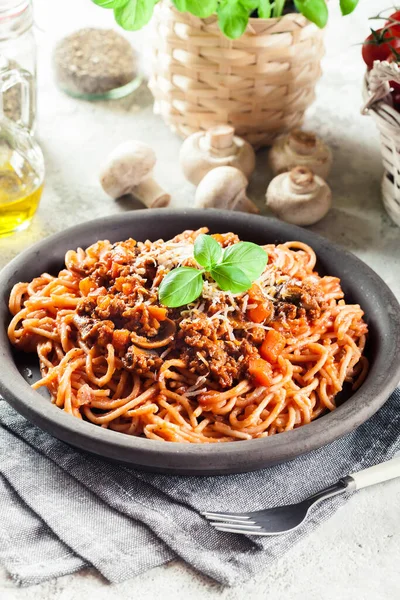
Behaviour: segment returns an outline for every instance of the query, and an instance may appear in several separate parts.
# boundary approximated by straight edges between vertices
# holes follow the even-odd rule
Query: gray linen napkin
[[[265,569],[296,542],[327,518],[346,501],[346,496],[334,497],[315,507],[307,522],[294,532],[272,538],[253,538],[214,531],[199,513],[204,510],[245,511],[275,506],[303,499],[347,474],[391,458],[400,448],[400,390],[397,390],[381,410],[365,424],[347,436],[325,447],[288,463],[249,474],[202,478],[160,475],[140,472],[130,468],[113,464],[74,449],[48,435],[29,423],[9,407],[4,401],[0,401],[0,473],[7,483],[0,488],[0,509],[6,502],[13,505],[13,516],[0,520],[0,560],[20,584],[25,585],[76,570],[85,564],[93,564],[109,581],[118,582],[178,556],[198,570],[225,585],[233,585],[251,577],[261,568]],[[36,560],[31,560],[26,571],[16,557],[26,556],[33,547]]]

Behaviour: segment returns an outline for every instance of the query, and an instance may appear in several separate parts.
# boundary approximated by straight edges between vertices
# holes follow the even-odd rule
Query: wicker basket
[[[277,134],[301,125],[306,108],[313,102],[315,85],[321,74],[320,60],[324,52],[322,31],[299,14],[288,14],[279,19],[250,19],[246,32],[237,40],[229,40],[219,31],[216,16],[202,20],[187,13],[180,13],[166,0],[155,6],[152,75],[150,87],[155,98],[155,112],[159,113],[172,129],[183,137],[219,124],[231,124],[237,133],[256,147],[271,144]]]
[[[379,129],[381,140],[381,149],[383,165],[385,170],[382,182],[382,195],[384,205],[393,222],[400,226],[400,113],[392,107],[391,102],[389,81],[395,80],[400,83],[400,71],[398,65],[394,63],[376,61],[372,70],[365,76],[363,93],[366,103],[363,109],[363,114],[370,114],[374,119]]]

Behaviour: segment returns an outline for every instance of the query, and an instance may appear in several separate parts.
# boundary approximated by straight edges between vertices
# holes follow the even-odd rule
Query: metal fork
[[[282,534],[297,528],[303,523],[312,507],[326,499],[343,493],[347,491],[354,491],[395,478],[400,476],[400,457],[399,457],[350,475],[341,479],[335,484],[298,503],[254,512],[238,513],[203,512],[202,515],[206,517],[214,528],[220,531],[250,535],[268,536]]]

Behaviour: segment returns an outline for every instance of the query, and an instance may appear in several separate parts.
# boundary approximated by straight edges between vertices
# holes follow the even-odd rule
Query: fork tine
[[[251,518],[247,515],[232,513],[208,512],[203,512],[199,514],[204,515],[207,519],[211,519],[228,518],[233,520],[237,520],[236,519],[240,521],[243,520],[245,521]]]
[[[216,525],[215,529],[222,532],[234,533],[241,534],[245,534],[253,536],[263,536],[278,535],[285,532],[270,533],[261,528],[258,530],[250,530],[236,529],[233,525],[232,527],[224,528],[219,526],[217,527]]]
[[[241,531],[245,533],[249,531],[262,529],[262,527],[258,525],[254,524],[240,524],[236,522],[230,522],[232,523],[224,522],[214,522],[209,523],[214,527],[221,530],[234,528]]]
[[[253,520],[250,520],[249,516],[245,521],[244,519],[240,519],[240,520],[235,517],[220,515],[216,516],[208,517],[206,518],[213,524],[217,521],[221,521],[226,522],[232,524],[253,524],[257,523]]]

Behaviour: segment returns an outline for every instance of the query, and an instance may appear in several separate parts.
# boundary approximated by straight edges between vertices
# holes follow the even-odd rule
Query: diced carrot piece
[[[255,323],[261,323],[271,316],[271,311],[267,303],[259,303],[256,307],[252,308],[247,311],[248,317]]]
[[[87,278],[82,279],[79,283],[79,288],[83,296],[87,296],[92,289],[96,288],[96,284],[87,277]]]
[[[101,309],[107,309],[109,306],[111,302],[110,296],[107,295],[107,296],[100,295],[97,300],[97,306]]]
[[[122,291],[124,295],[129,295],[133,293],[134,286],[132,282],[126,282],[122,284]]]
[[[112,264],[110,271],[110,274],[113,279],[116,279],[120,273],[121,267],[117,262],[113,261]]]
[[[261,288],[255,283],[253,283],[251,287],[248,291],[247,293],[250,299],[250,300],[262,302],[264,301],[264,297],[262,293]]]
[[[113,331],[113,337],[112,342],[115,349],[115,350],[119,351],[123,351],[127,348],[126,347],[130,340],[130,333],[128,330],[124,329],[118,329]]]
[[[217,234],[212,234],[212,236],[211,237],[215,239],[218,243],[222,244],[224,241],[224,236],[222,234],[216,233]]]
[[[248,292],[249,300],[249,304],[254,304],[258,305],[248,309],[247,313],[250,320],[256,323],[261,323],[271,316],[271,309],[268,303],[262,293],[261,288],[257,284],[253,283],[253,284]]]
[[[271,386],[273,376],[271,364],[261,358],[257,357],[250,359],[248,369],[249,373],[253,376],[257,383],[257,384],[262,386],[267,387]]]
[[[272,329],[268,331],[264,340],[260,348],[260,353],[263,358],[271,363],[276,362],[279,356],[282,352],[286,344],[285,338],[282,334],[277,331]]]
[[[167,309],[162,307],[156,306],[149,306],[148,309],[149,315],[160,322],[166,320],[167,316]]]
[[[91,297],[96,297],[103,296],[107,295],[107,291],[105,287],[103,285],[102,287],[96,288],[89,293],[88,296]]]

